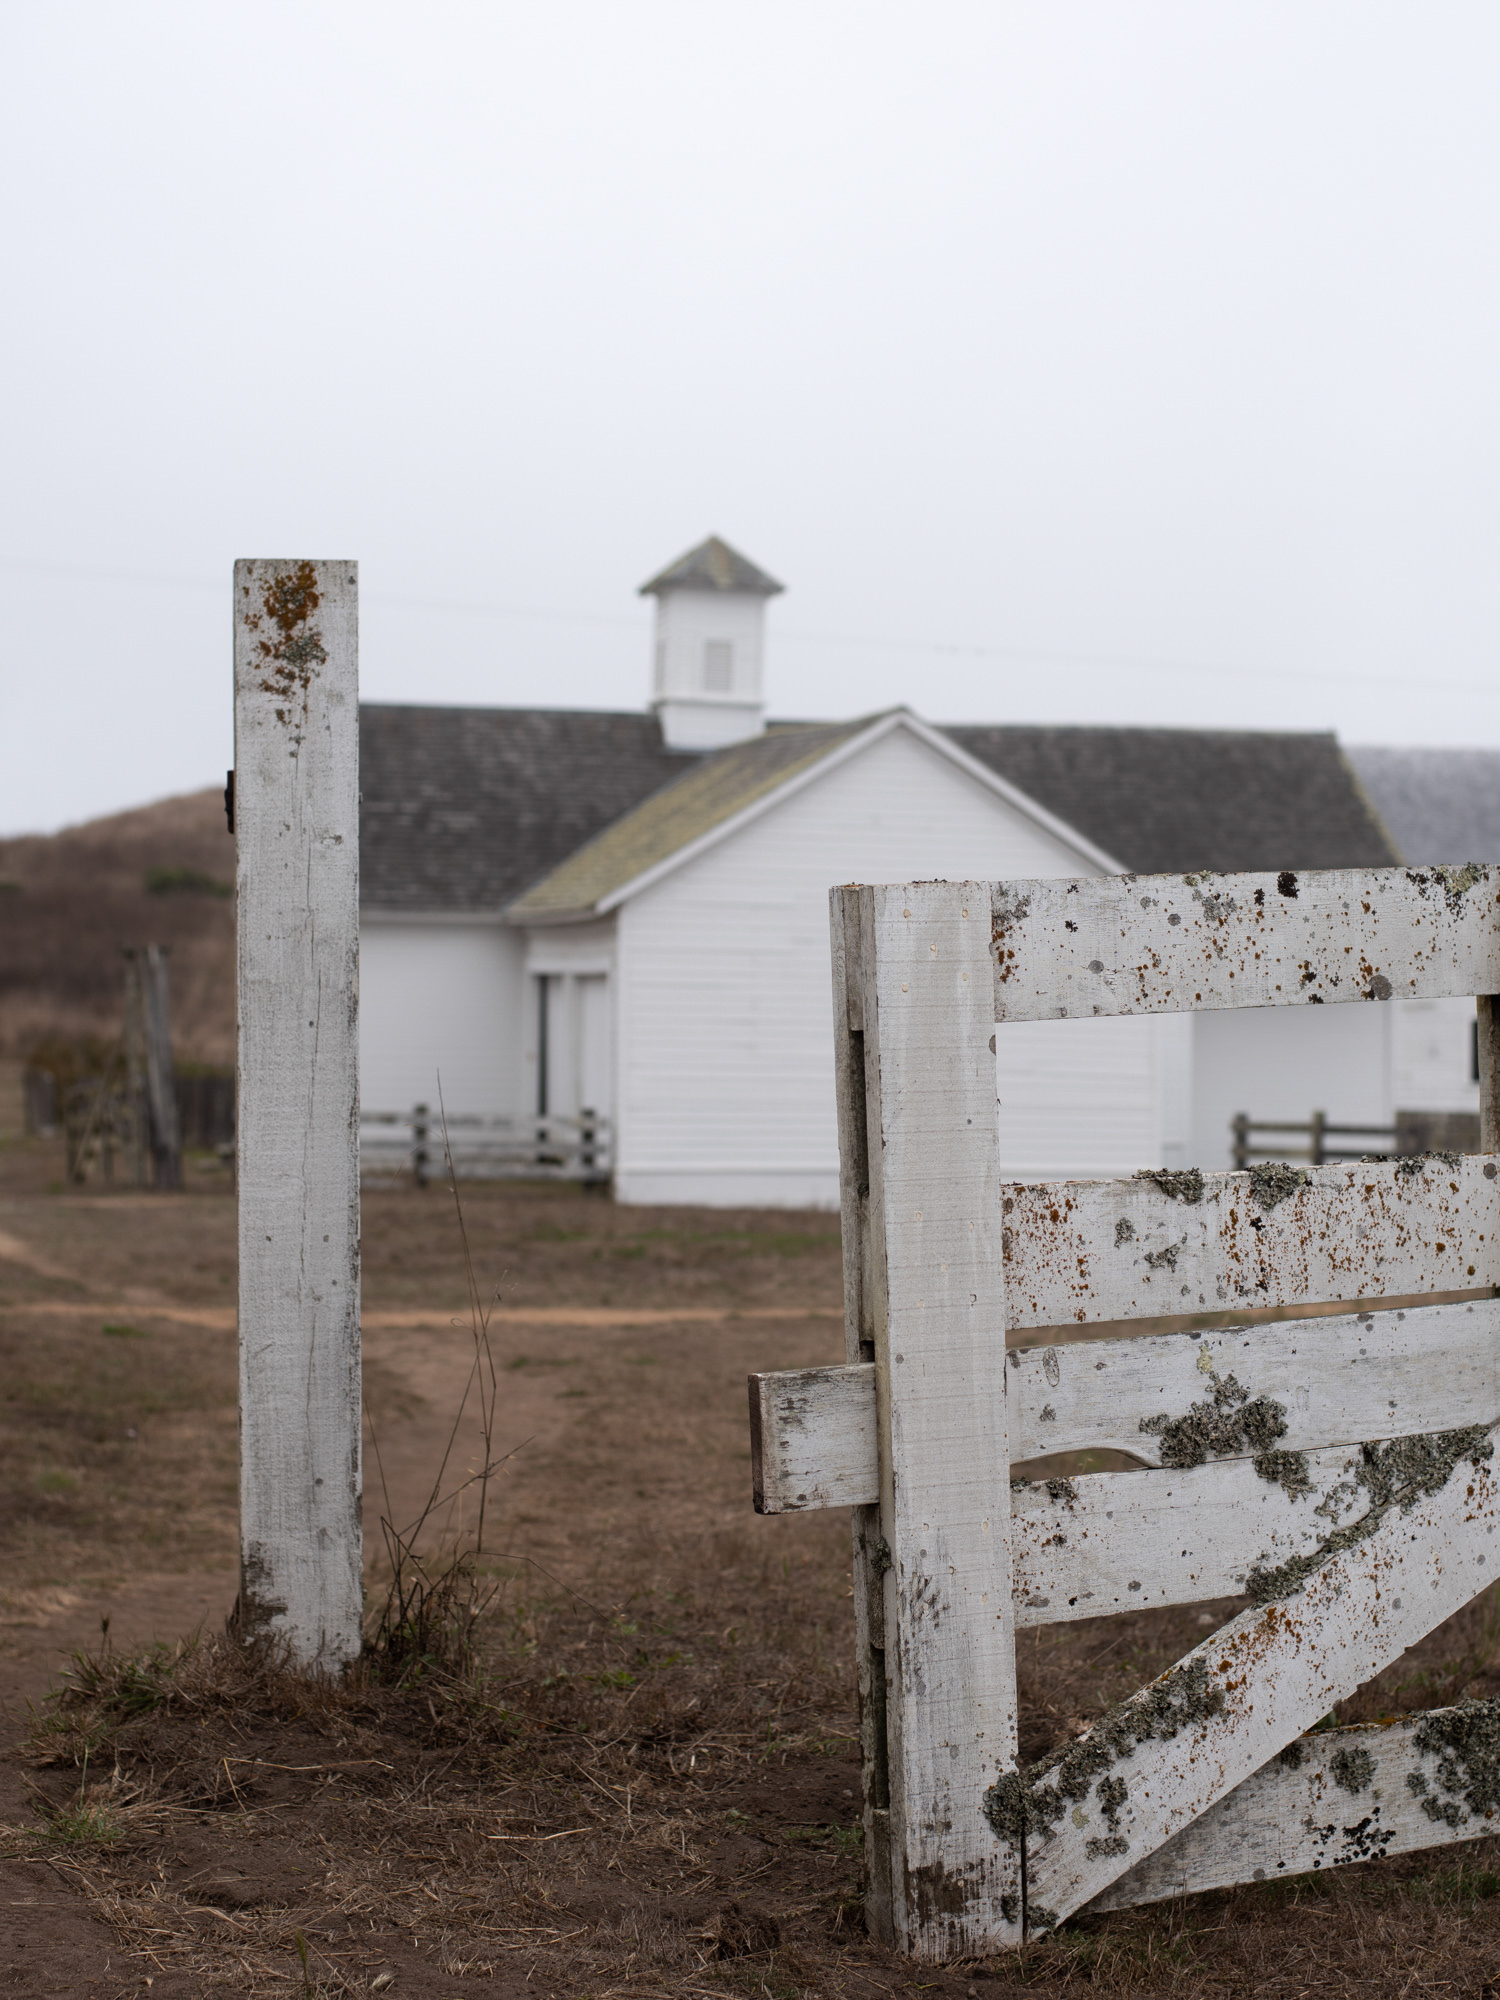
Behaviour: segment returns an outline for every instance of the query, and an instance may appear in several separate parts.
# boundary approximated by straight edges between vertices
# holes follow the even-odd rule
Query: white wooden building
[[[765,604],[781,586],[715,539],[645,585],[659,607],[650,711],[629,713],[367,706],[362,717],[362,1088],[366,1108],[395,1111],[442,1096],[450,1112],[520,1117],[591,1110],[610,1120],[618,1199],[645,1203],[836,1204],[838,1169],[832,1074],[828,888],[843,882],[1384,865],[1402,859],[1332,735],[931,725],[906,709],[828,725],[767,723],[763,700]],[[1009,1035],[1000,1082],[1007,1173],[1049,1178],[1228,1162],[1233,1115],[1388,1124],[1396,1107],[1394,1009],[1380,1006],[1033,1024]]]
[[[1418,749],[1350,747],[1347,756],[1402,856],[1422,865],[1464,866],[1470,863],[1500,863],[1500,752],[1489,750]],[[1406,1000],[1397,1005],[1393,1027],[1393,1089],[1397,1107],[1479,1119],[1479,1057],[1474,1009],[1465,999]]]

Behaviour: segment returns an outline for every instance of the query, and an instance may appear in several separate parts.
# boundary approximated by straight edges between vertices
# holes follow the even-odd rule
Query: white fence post
[[[241,1519],[240,1633],[279,1642],[296,1664],[336,1670],[359,1654],[362,1580],[360,1405],[358,1106],[358,773],[357,566],[352,562],[255,560],[235,564],[235,826],[238,854],[238,1118]]]

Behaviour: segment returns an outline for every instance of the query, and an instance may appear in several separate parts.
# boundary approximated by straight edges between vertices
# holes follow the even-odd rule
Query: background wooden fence
[[[445,1122],[428,1105],[418,1105],[409,1112],[361,1112],[360,1161],[362,1176],[409,1174],[418,1187],[446,1173],[445,1152],[460,1179],[524,1178],[575,1181],[594,1184],[608,1182],[612,1172],[611,1121],[587,1109],[572,1117],[546,1115],[514,1118],[450,1115]]]

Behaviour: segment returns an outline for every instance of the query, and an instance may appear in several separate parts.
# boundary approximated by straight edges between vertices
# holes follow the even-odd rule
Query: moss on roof
[[[579,849],[510,906],[511,917],[532,919],[586,914],[613,893],[767,795],[870,726],[871,717],[840,725],[775,725],[760,736],[702,760]]]

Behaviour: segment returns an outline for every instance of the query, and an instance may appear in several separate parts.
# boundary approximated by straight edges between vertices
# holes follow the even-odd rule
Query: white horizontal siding
[[[1191,1049],[1189,1024],[1183,1016],[1150,1016],[1008,1024],[996,1030],[1001,1170],[1015,1179],[1099,1178],[1132,1173],[1143,1166],[1176,1165],[1185,1155],[1184,1111]]]
[[[362,1107],[368,1112],[405,1111],[421,1101],[437,1107],[439,1073],[445,1106],[451,1114],[507,1115],[533,1108],[521,1098],[523,1019],[523,939],[498,924],[409,923],[368,917],[361,926],[360,1062]]]
[[[1255,1121],[1308,1121],[1314,1110],[1323,1110],[1332,1122],[1386,1126],[1393,1117],[1391,1048],[1398,1003],[1295,1008],[1262,1008],[1193,1014],[1194,1164],[1206,1170],[1232,1166],[1231,1120],[1242,1110]],[[1288,1133],[1283,1140],[1289,1148],[1305,1142]]]
[[[628,903],[621,913],[618,971],[620,985],[619,1164],[616,1191],[626,1200],[668,1199],[665,1188],[694,1190],[686,1198],[729,1203],[756,1197],[767,1204],[836,1199],[838,1162],[833,1092],[828,888],[839,882],[1075,873],[1090,867],[1074,851],[909,734],[898,729]],[[1118,1043],[1093,1042],[1088,1088],[1076,1089],[1080,1045],[1042,1032],[1007,1078],[1017,1100],[1007,1124],[1006,1152],[1044,1172],[1106,1172],[1117,1157],[1132,1167],[1159,1163],[1161,1140],[1161,1058],[1151,1022],[1127,1022]]]
[[[1476,1017],[1473,999],[1447,998],[1396,1002],[1395,1012],[1395,1105],[1401,1109],[1451,1113],[1479,1111],[1479,1086],[1472,1069],[1472,1041]]]

